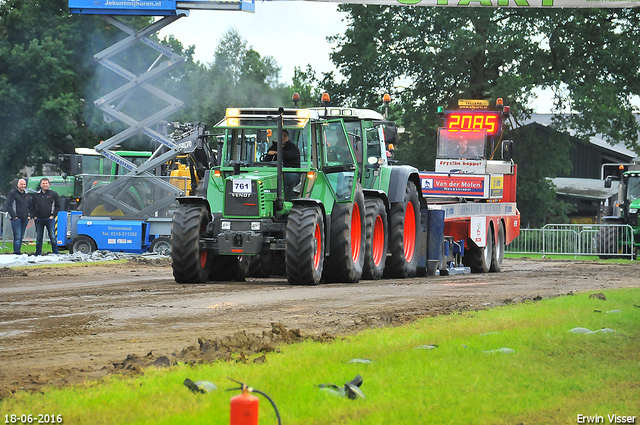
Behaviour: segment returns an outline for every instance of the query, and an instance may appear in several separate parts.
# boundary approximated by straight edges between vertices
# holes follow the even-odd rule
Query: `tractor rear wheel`
[[[320,283],[324,267],[325,249],[324,218],[320,208],[298,205],[294,205],[287,220],[285,251],[285,260],[288,283],[294,285],[316,285]]]
[[[465,250],[465,254],[463,258],[463,262],[465,266],[470,267],[473,273],[487,273],[490,271],[491,265],[494,255],[494,239],[492,227],[488,225],[486,240],[486,247],[478,247],[474,249]]]
[[[366,236],[364,196],[362,189],[358,183],[353,203],[341,204],[335,204],[331,216],[331,227],[330,254],[326,261],[325,278],[328,282],[334,282],[357,283],[362,276],[365,256],[365,242]]]
[[[391,212],[389,238],[389,245],[388,249],[391,254],[387,261],[384,273],[386,277],[408,278],[414,277],[417,271],[418,259],[419,256],[417,252],[418,242],[418,228],[420,221],[420,206],[418,194],[415,184],[411,181],[408,181],[405,190],[404,202],[392,203]]]
[[[250,260],[248,256],[222,255],[217,255],[209,254],[209,273],[208,277],[210,281],[244,281],[249,269],[249,264]]]
[[[271,276],[274,266],[273,264],[275,259],[274,258],[270,251],[264,251],[256,255],[251,258],[249,264],[249,270],[247,274],[248,277],[254,277],[265,278]]]
[[[490,272],[500,272],[501,268],[504,257],[505,249],[505,244],[506,238],[504,225],[500,222],[498,231],[497,240],[494,247],[494,250],[490,268]]]
[[[173,216],[171,235],[171,253],[173,274],[177,283],[203,283],[207,281],[209,274],[208,250],[200,247],[200,238],[205,234],[209,219],[209,214],[204,206],[194,205],[179,205]]]
[[[386,209],[383,200],[376,198],[365,200],[366,218],[366,232],[365,255],[363,274],[363,279],[368,279],[377,280],[382,278],[386,262],[386,257],[388,241],[388,226]]]

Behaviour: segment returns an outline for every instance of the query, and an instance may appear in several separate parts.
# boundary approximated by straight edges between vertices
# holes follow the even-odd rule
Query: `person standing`
[[[13,250],[15,255],[21,255],[21,246],[30,216],[30,195],[26,193],[26,180],[22,179],[19,179],[16,184],[16,188],[10,191],[7,197],[7,204],[13,235]]]
[[[50,189],[50,182],[48,178],[42,178],[40,182],[41,189],[31,196],[31,213],[35,220],[36,234],[36,256],[42,255],[42,248],[44,232],[46,226],[49,236],[53,254],[58,254],[57,239],[55,229],[55,218],[60,210],[59,197],[57,193]]]

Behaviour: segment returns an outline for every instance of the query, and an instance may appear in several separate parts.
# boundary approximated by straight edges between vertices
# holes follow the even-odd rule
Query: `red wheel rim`
[[[415,251],[416,228],[415,211],[412,203],[408,202],[405,213],[404,228],[404,252],[405,258],[407,262],[411,262],[413,258]]]
[[[359,207],[357,203],[354,203],[353,208],[352,214],[351,231],[351,242],[352,260],[354,263],[357,262],[360,257],[360,253],[361,237],[362,237],[361,230],[361,219]]]
[[[317,222],[315,226],[314,238],[314,242],[315,246],[314,245],[313,265],[315,270],[317,270],[319,266],[321,257],[322,238],[322,234],[320,230],[320,226]]]
[[[380,215],[378,215],[375,220],[373,232],[372,249],[373,261],[376,266],[380,265],[382,258],[384,254],[383,250],[384,248],[384,225],[382,219]]]

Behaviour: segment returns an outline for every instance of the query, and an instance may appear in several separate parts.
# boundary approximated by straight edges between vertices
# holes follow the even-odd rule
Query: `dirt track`
[[[278,343],[301,340],[306,337],[324,340],[370,327],[402,324],[420,317],[444,314],[454,311],[487,308],[524,300],[552,297],[573,292],[625,287],[640,287],[640,275],[636,264],[615,265],[577,262],[511,260],[506,258],[502,273],[401,280],[365,281],[358,284],[336,284],[313,287],[290,287],[283,278],[251,279],[243,283],[188,285],[175,284],[167,260],[134,262],[121,265],[106,264],[24,269],[0,269],[0,399],[19,389],[36,390],[47,384],[60,385],[101,377],[114,372],[136,372],[146,365],[164,366],[176,361],[202,362],[220,358],[243,360],[243,355],[230,353],[240,351],[248,353],[272,351]]]

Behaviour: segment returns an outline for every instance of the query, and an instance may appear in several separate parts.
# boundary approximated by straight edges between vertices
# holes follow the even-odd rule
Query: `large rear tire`
[[[171,253],[173,274],[176,282],[181,283],[205,283],[208,278],[210,265],[208,251],[200,246],[200,238],[205,234],[209,219],[209,214],[204,206],[186,205],[179,205],[173,216],[171,236]]]
[[[473,273],[489,273],[494,254],[494,240],[492,226],[488,226],[487,232],[486,243],[485,247],[466,250],[463,259],[463,264],[468,267],[470,267]]]
[[[248,256],[220,255],[215,255],[209,254],[209,272],[208,279],[211,281],[244,281],[249,269],[250,260]]]
[[[420,206],[418,194],[415,184],[411,181],[408,181],[405,190],[404,202],[394,203],[391,206],[391,211],[389,241],[388,249],[391,254],[387,261],[384,273],[386,277],[407,278],[416,276],[418,261],[418,228],[420,221]]]
[[[298,205],[294,205],[287,220],[285,255],[286,271],[288,283],[294,285],[316,285],[320,283],[324,269],[325,245],[324,221],[322,212],[319,208]]]
[[[358,183],[353,203],[343,204],[335,204],[331,216],[331,229],[330,252],[325,265],[325,281],[330,282],[356,283],[362,277],[365,257],[365,242],[366,236],[364,196],[361,188]]]
[[[251,258],[249,264],[249,270],[247,274],[248,277],[254,277],[265,278],[271,276],[272,272],[274,268],[274,257],[270,251],[264,251],[256,255]]]
[[[504,258],[505,250],[505,244],[506,238],[504,226],[501,222],[498,226],[499,226],[497,240],[495,244],[490,268],[490,272],[501,272],[502,263]]]
[[[388,242],[388,226],[386,209],[384,203],[381,199],[373,198],[365,200],[366,218],[366,232],[365,255],[363,274],[363,279],[377,280],[382,278],[386,262],[386,257]]]

